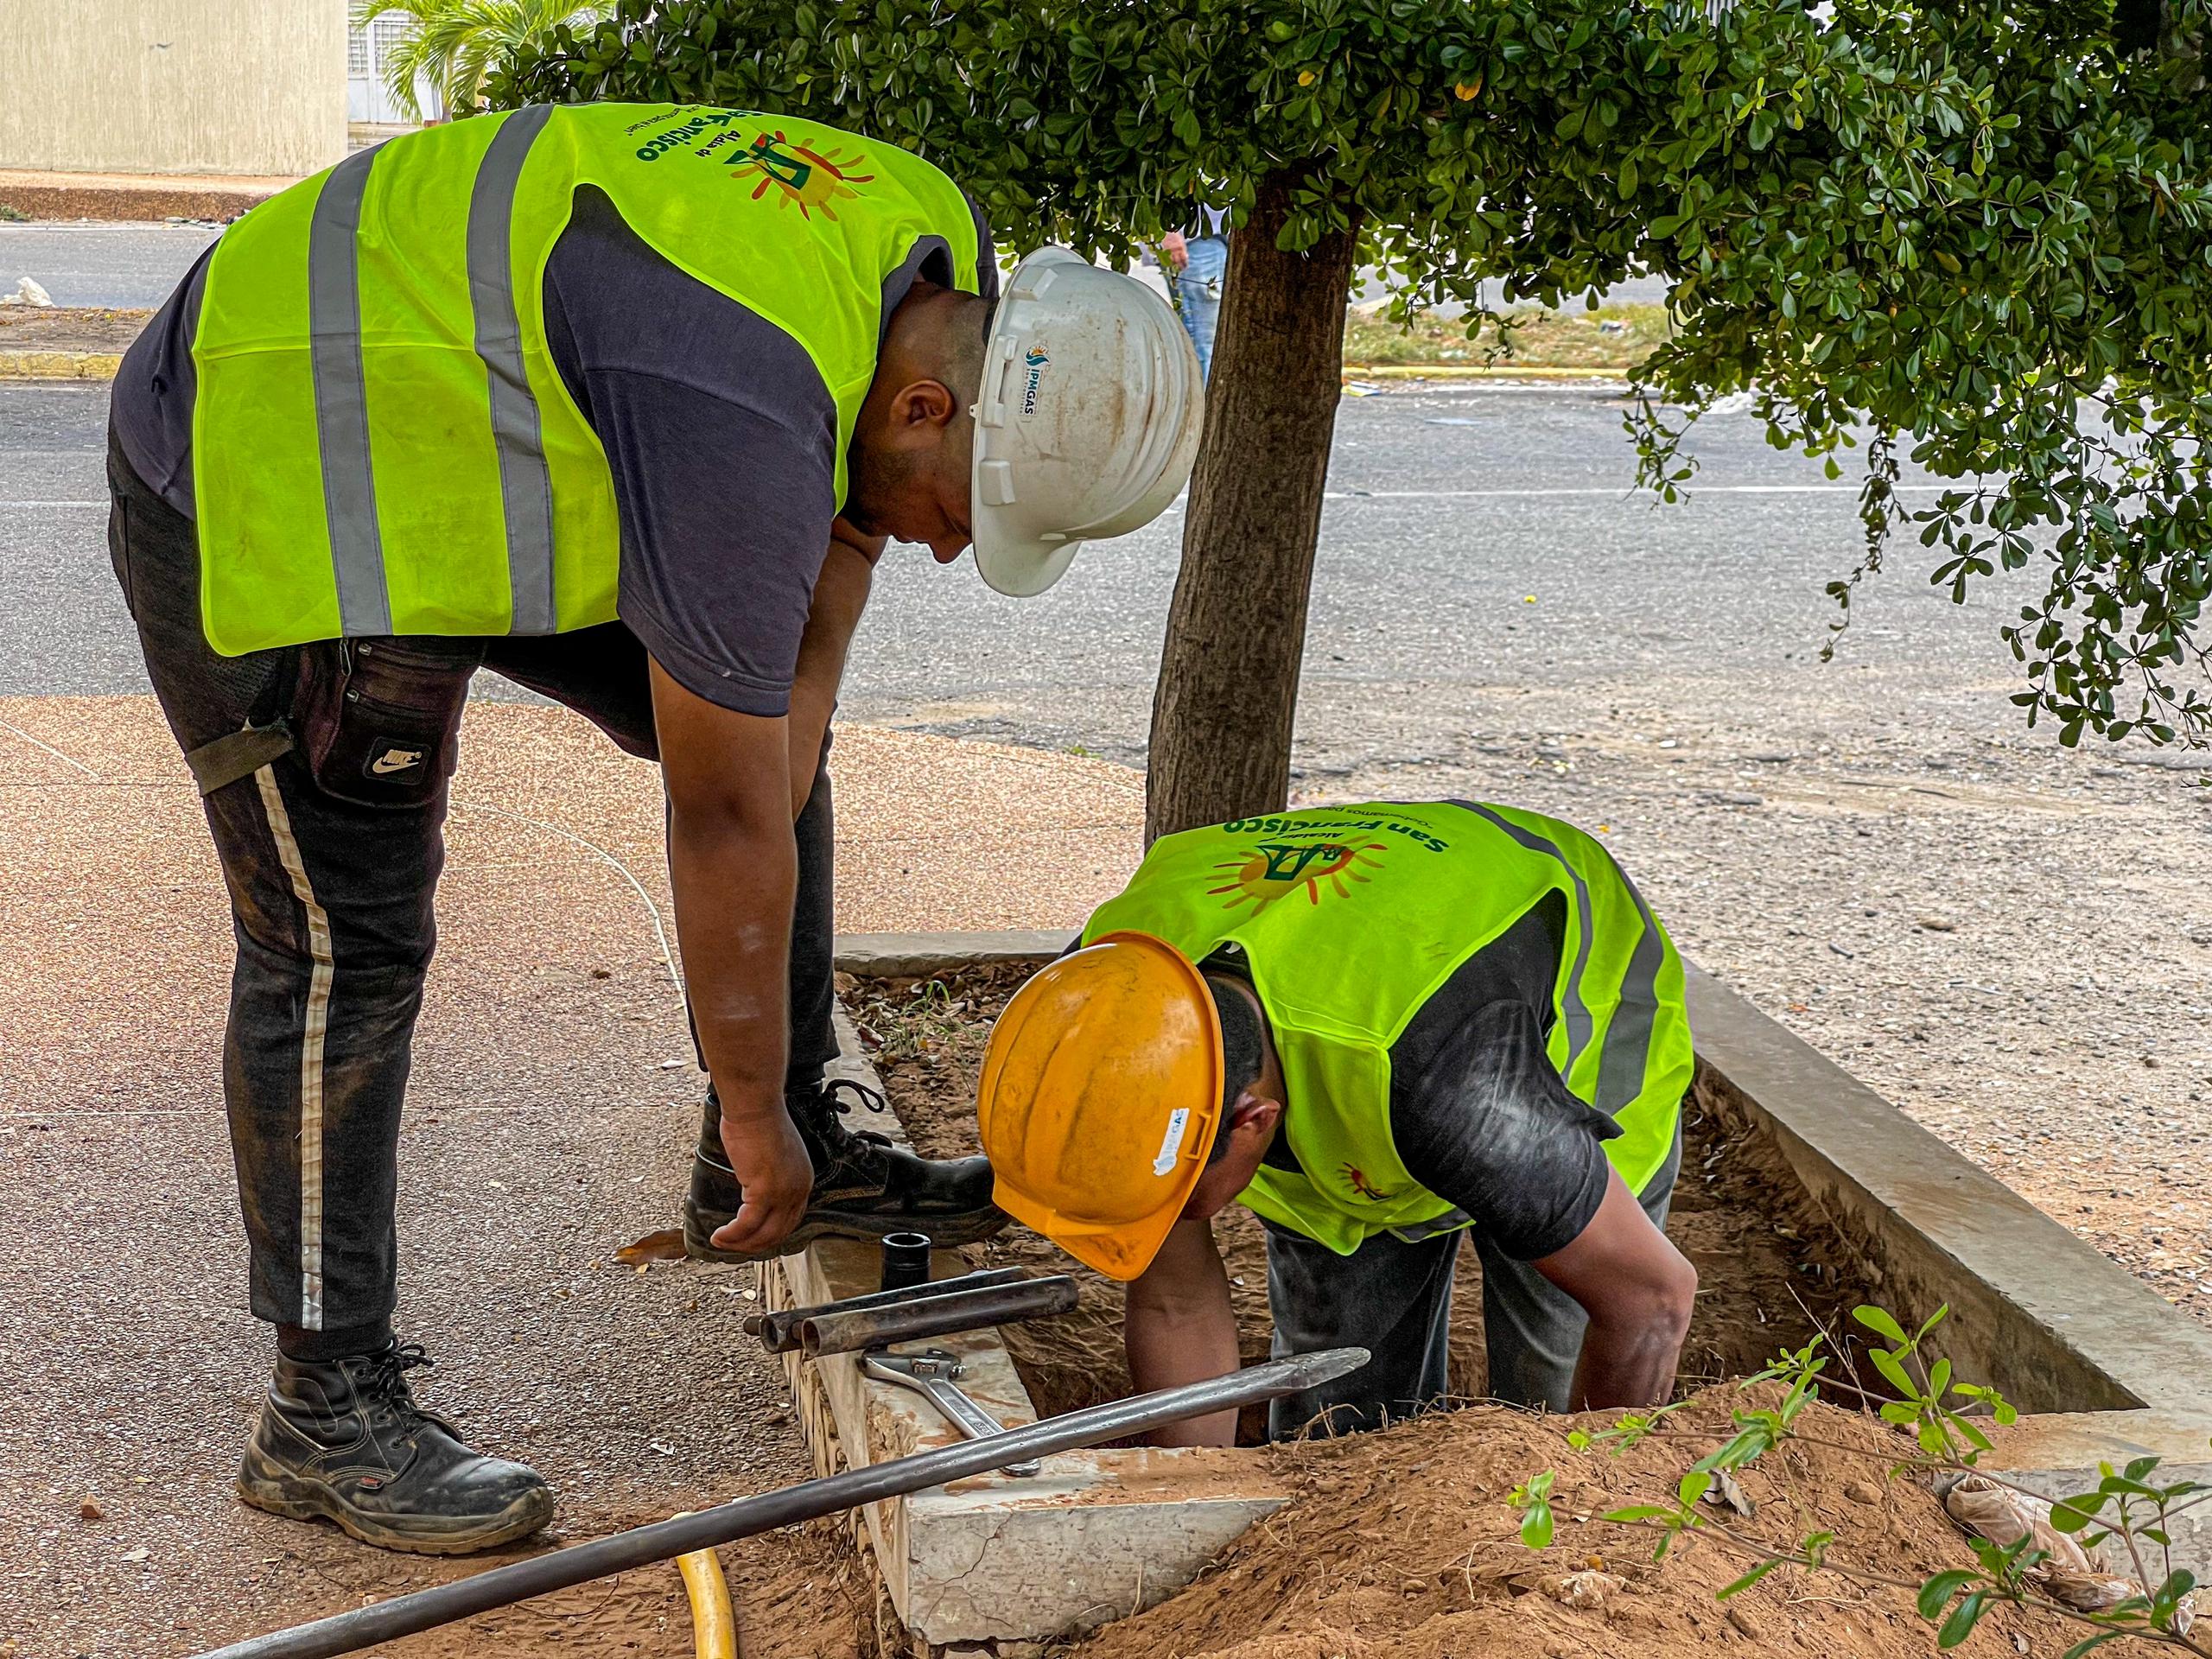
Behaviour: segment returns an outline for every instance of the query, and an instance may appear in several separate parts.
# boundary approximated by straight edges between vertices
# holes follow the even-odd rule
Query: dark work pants
[[[202,802],[231,895],[237,951],[224,1052],[224,1084],[241,1203],[251,1247],[251,1307],[307,1357],[380,1341],[395,1304],[397,1147],[415,1021],[435,940],[433,895],[443,861],[444,789],[419,809],[355,804],[321,791],[294,753],[209,794]],[[157,696],[179,744],[187,753],[248,724],[264,726],[289,713],[300,666],[301,646],[225,658],[208,647],[200,626],[195,527],[139,480],[110,440],[111,550]],[[583,714],[632,755],[658,760],[645,650],[628,630],[615,623],[565,636],[485,641],[484,664]],[[791,954],[791,1084],[817,1084],[836,1050],[833,1033],[832,805],[825,772],[798,822],[798,880]]]
[[[1269,1438],[1292,1437],[1325,1413],[1328,1428],[1338,1433],[1376,1428],[1427,1407],[1447,1394],[1447,1344],[1455,1262],[1467,1230],[1408,1243],[1387,1233],[1375,1236],[1350,1256],[1268,1223],[1268,1292],[1277,1356],[1355,1344],[1371,1351],[1370,1364],[1333,1382],[1271,1403]],[[1471,1238],[1481,1262],[1489,1397],[1564,1412],[1587,1321],[1582,1307],[1528,1263],[1506,1256],[1477,1229]],[[1674,1149],[1640,1195],[1641,1206],[1663,1232],[1682,1150],[1678,1128]]]

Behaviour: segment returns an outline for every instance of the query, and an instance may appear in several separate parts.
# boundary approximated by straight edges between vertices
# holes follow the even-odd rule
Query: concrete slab
[[[1287,1494],[1254,1459],[1234,1452],[1112,1448],[1055,1455],[1032,1478],[993,1473],[867,1508],[864,1537],[885,1593],[914,1650],[931,1655],[982,1650],[1002,1656],[1141,1610],[1171,1595]],[[801,1428],[822,1473],[950,1444],[959,1434],[915,1393],[865,1377],[854,1354],[808,1362],[785,1356]],[[872,1246],[832,1239],[769,1265],[761,1274],[762,1302],[772,1308],[804,1306],[877,1289],[880,1259]],[[1008,1426],[1035,1421],[1034,1409],[1001,1341],[989,1330],[910,1345],[946,1348],[961,1357],[965,1391]],[[876,1084],[855,1032],[840,1011],[838,1073]],[[933,1266],[940,1278],[965,1270],[957,1255],[944,1252]],[[880,1122],[855,1122],[906,1142],[888,1111]]]

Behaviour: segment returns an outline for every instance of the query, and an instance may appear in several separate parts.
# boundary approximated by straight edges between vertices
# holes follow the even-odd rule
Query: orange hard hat
[[[978,1128],[995,1173],[997,1205],[1082,1262],[1119,1281],[1134,1280],[1151,1263],[1202,1174],[1222,1113],[1224,1065],[1222,1031],[1211,992],[1195,963],[1168,943],[1141,932],[1116,932],[1051,963],[1020,987],[993,1027],[978,1086]]]

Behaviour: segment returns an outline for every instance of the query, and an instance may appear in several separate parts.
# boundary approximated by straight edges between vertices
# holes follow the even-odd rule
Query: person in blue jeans
[[[1180,316],[1198,357],[1203,376],[1210,380],[1211,354],[1219,308],[1226,276],[1229,232],[1225,210],[1201,207],[1197,226],[1191,232],[1170,231],[1161,241],[1170,280],[1178,298]]]

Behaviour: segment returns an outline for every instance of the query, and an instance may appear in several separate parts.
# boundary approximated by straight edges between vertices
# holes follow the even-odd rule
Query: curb
[[[277,179],[248,185],[195,183],[189,175],[141,184],[105,183],[94,175],[79,181],[67,175],[40,173],[34,181],[18,170],[0,169],[0,200],[30,219],[49,221],[89,220],[112,223],[143,223],[181,219],[224,224],[234,219],[284,188]]]
[[[0,350],[0,381],[71,381],[106,382],[114,379],[122,359],[121,353],[69,351]]]

